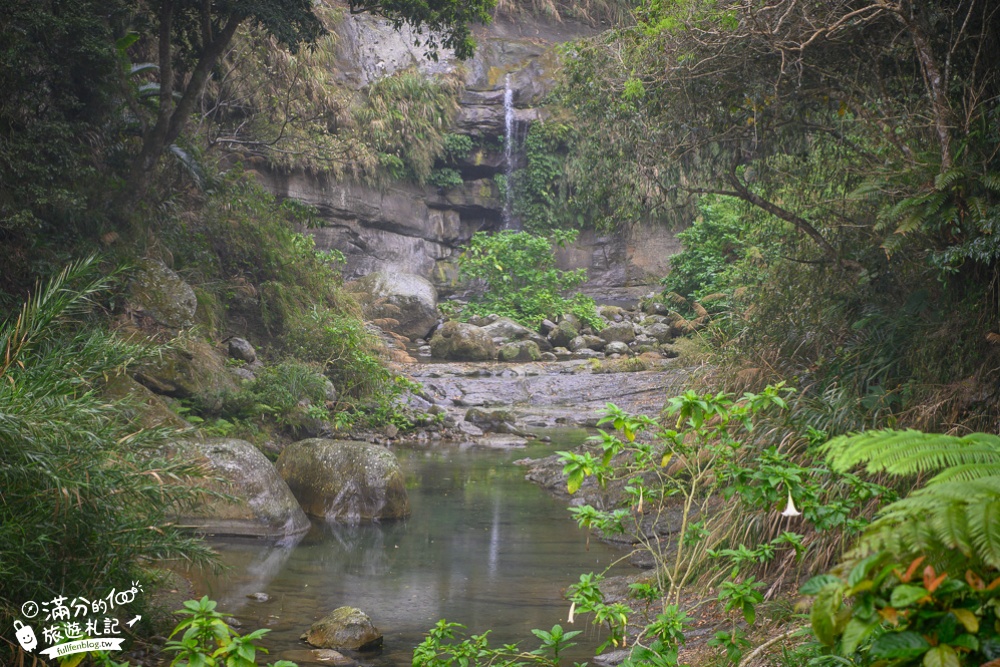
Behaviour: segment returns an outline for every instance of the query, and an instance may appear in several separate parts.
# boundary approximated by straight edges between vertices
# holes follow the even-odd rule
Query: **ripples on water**
[[[395,449],[407,477],[413,516],[403,521],[360,526],[314,525],[312,531],[295,543],[274,545],[253,541],[213,542],[230,571],[221,577],[207,577],[197,582],[199,595],[205,593],[218,600],[221,611],[235,615],[245,632],[262,626],[273,629],[264,642],[271,651],[268,661],[284,658],[308,665],[313,658],[309,647],[298,639],[309,625],[337,607],[350,604],[366,611],[386,637],[382,654],[361,659],[370,665],[410,665],[413,648],[440,617],[465,624],[472,633],[492,629],[493,645],[522,640],[529,651],[538,645],[530,630],[565,623],[568,607],[561,593],[584,572],[601,571],[617,557],[615,551],[594,541],[586,552],[585,537],[568,515],[565,504],[523,479],[523,469],[511,462],[526,456],[543,456],[582,442],[583,431],[557,433],[555,443],[510,451],[466,450],[442,446],[433,450]],[[262,604],[245,596],[262,591],[271,598]],[[596,641],[592,630],[588,631],[590,649]],[[574,629],[589,628],[579,620]]]

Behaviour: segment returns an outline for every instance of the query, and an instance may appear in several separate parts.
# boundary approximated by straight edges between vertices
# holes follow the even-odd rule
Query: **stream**
[[[357,606],[367,613],[385,637],[381,653],[355,656],[362,665],[411,665],[413,648],[440,617],[463,624],[476,634],[492,629],[493,645],[523,640],[528,651],[538,645],[530,630],[566,623],[569,606],[562,594],[583,572],[602,571],[622,556],[617,550],[592,539],[587,550],[585,534],[569,516],[566,504],[524,478],[525,469],[513,464],[517,459],[542,457],[579,445],[590,433],[571,424],[592,425],[605,401],[616,398],[630,409],[651,413],[662,403],[667,387],[683,381],[683,374],[666,370],[638,373],[591,375],[572,371],[572,364],[430,364],[418,366],[412,375],[425,383],[428,395],[457,417],[470,405],[503,406],[516,412],[519,426],[551,441],[530,440],[525,446],[484,447],[477,441],[393,446],[406,476],[412,515],[403,521],[351,526],[314,523],[311,532],[294,542],[273,544],[247,540],[213,540],[228,571],[220,575],[195,575],[196,591],[219,601],[219,610],[235,616],[243,633],[263,626],[272,630],[263,643],[271,650],[267,660],[288,659],[303,666],[324,664],[299,637],[310,625],[340,605]],[[584,630],[572,659],[587,660],[601,640],[591,626],[578,621],[574,628]],[[614,566],[618,574],[635,571],[625,564]]]

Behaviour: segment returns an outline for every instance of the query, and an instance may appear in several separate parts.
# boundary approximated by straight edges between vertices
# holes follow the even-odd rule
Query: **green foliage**
[[[666,292],[672,292],[689,299],[697,299],[715,293],[730,293],[745,283],[740,274],[750,263],[762,259],[761,252],[747,237],[751,235],[748,206],[736,199],[725,197],[704,197],[698,203],[699,215],[689,228],[677,234],[677,238],[684,244],[684,250],[670,257],[670,272],[662,281]]]
[[[811,614],[811,622],[814,633],[827,652],[847,658],[860,665],[892,663],[899,666],[952,667],[984,664],[1000,656],[997,609],[997,581],[987,585],[979,575],[969,568],[961,578],[937,572],[931,564],[920,570],[924,557],[915,558],[906,569],[883,553],[866,558],[857,563],[846,577],[820,575],[803,585],[803,592],[815,596]]]
[[[1000,511],[1000,438],[990,434],[976,433],[961,437],[909,431],[878,430],[833,439],[824,446],[833,467],[845,469],[864,462],[867,472],[906,476],[939,470],[920,488],[880,510],[878,520],[873,523],[858,546],[858,553],[886,550],[900,558],[923,553],[931,553],[940,564],[942,560],[952,566],[968,563],[975,567],[986,566],[1000,570]]]
[[[446,151],[447,129],[457,113],[460,84],[458,78],[429,78],[414,68],[377,80],[363,90],[361,102],[351,113],[357,129],[364,141],[387,160],[395,159],[399,161],[394,178],[408,178],[423,183],[431,177],[435,160]],[[453,138],[450,147],[456,148]]]
[[[225,615],[216,610],[217,603],[206,596],[198,600],[184,601],[184,608],[175,613],[188,617],[180,621],[171,633],[163,649],[176,654],[169,667],[257,667],[256,652],[268,653],[257,642],[271,630],[260,629],[241,636],[225,622]],[[297,667],[293,662],[280,660],[274,663],[268,663],[268,667]],[[180,633],[180,639],[174,639]]]
[[[375,337],[358,318],[341,314],[326,308],[315,307],[297,314],[287,323],[286,334],[281,343],[281,349],[288,355],[296,359],[319,364],[325,374],[334,384],[340,396],[362,398],[386,389],[392,377],[379,356],[380,345]]]
[[[575,131],[571,125],[557,122],[541,122],[532,124],[525,139],[523,148],[526,160],[526,166],[513,174],[513,187],[514,191],[513,210],[527,231],[542,234],[551,230],[583,227],[586,219],[582,212],[577,212],[573,205],[571,188],[567,179],[565,161],[575,138]]]
[[[726,292],[725,317],[717,317],[707,336],[722,350],[728,371],[754,388],[785,378],[799,378],[803,396],[797,407],[813,426],[833,433],[899,422],[931,429],[975,418],[972,430],[991,430],[997,403],[976,401],[971,383],[990,393],[995,383],[997,349],[985,343],[1000,321],[997,309],[981,305],[996,302],[998,171],[996,95],[1000,80],[975,53],[998,40],[997,24],[974,11],[962,29],[949,28],[948,18],[962,12],[957,1],[910,5],[913,17],[901,28],[898,13],[881,4],[861,23],[845,20],[858,6],[846,0],[822,3],[814,13],[791,0],[781,0],[762,12],[742,2],[648,2],[636,11],[636,24],[564,46],[561,82],[555,96],[561,113],[572,114],[577,138],[563,163],[576,205],[597,220],[620,226],[657,221],[685,224],[701,216],[685,233],[686,249],[672,261],[669,289],[686,297]],[[941,72],[940,86],[926,76],[927,66]],[[885,119],[920,117],[924,123],[897,123]],[[810,44],[791,57],[786,44]],[[983,95],[970,93],[981,85],[993,92]],[[874,65],[860,72],[855,65],[862,60]]]
[[[575,237],[575,232],[557,232],[549,239],[528,233],[507,230],[493,234],[475,233],[467,250],[459,258],[459,269],[463,278],[482,282],[485,288],[484,297],[469,304],[465,310],[471,314],[496,314],[510,317],[528,326],[533,326],[542,319],[572,312],[587,321],[597,320],[593,301],[579,294],[568,300],[562,294],[586,281],[585,270],[563,271],[556,268],[552,246],[571,242]]]
[[[467,158],[473,150],[474,146],[473,138],[465,134],[447,133],[442,136],[442,157],[443,161],[450,164],[454,164]]]
[[[512,667],[524,665],[538,665],[542,667],[560,667],[560,653],[576,644],[570,641],[582,631],[565,632],[560,625],[556,625],[549,631],[535,629],[531,631],[541,642],[540,647],[531,651],[525,651],[512,644],[492,648],[489,643],[489,631],[482,634],[465,637],[458,634],[466,626],[441,619],[427,634],[426,638],[413,650],[413,667],[442,667],[480,665],[498,667]]]
[[[31,287],[35,277],[51,268],[36,264],[50,261],[40,250],[60,242],[81,248],[80,234],[93,234],[102,221],[102,213],[115,186],[106,168],[123,148],[118,142],[122,126],[120,92],[123,76],[114,41],[130,9],[129,2],[83,0],[53,9],[50,3],[4,2],[0,11],[0,85],[5,92],[0,103],[0,217],[0,242],[7,248],[0,288],[20,295]]]
[[[246,382],[237,390],[227,390],[220,396],[205,397],[194,405],[196,414],[183,415],[189,422],[198,424],[201,432],[225,438],[241,428],[249,427],[258,428],[261,424],[272,425],[297,433],[306,421],[330,419],[327,396],[329,380],[323,375],[321,366],[289,359],[263,368],[257,371],[253,380]],[[204,419],[215,417],[210,423]]]
[[[197,502],[200,493],[188,480],[202,474],[189,464],[163,460],[157,449],[169,433],[162,430],[145,430],[121,416],[136,408],[125,401],[108,399],[100,394],[106,379],[127,371],[128,367],[157,353],[158,349],[122,340],[88,317],[89,308],[109,284],[106,279],[96,277],[92,261],[76,262],[36,290],[17,315],[0,323],[0,496],[0,611],[11,615],[23,601],[50,599],[62,593],[101,598],[111,586],[127,586],[129,581],[152,581],[144,566],[163,558],[182,557],[205,563],[211,556],[207,547],[170,524],[176,509]]]
[[[429,183],[445,190],[462,186],[464,182],[462,178],[461,174],[458,170],[450,168],[437,168],[432,171],[428,179]]]

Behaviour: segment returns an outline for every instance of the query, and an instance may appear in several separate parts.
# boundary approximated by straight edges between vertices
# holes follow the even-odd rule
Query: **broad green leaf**
[[[880,624],[876,621],[866,621],[856,618],[852,618],[847,624],[845,628],[841,639],[842,645],[841,655],[849,656],[855,652],[860,644],[871,632],[875,628]]]
[[[979,628],[979,619],[973,612],[967,609],[951,609],[950,611],[965,628],[970,633],[974,634],[978,632]]]
[[[568,492],[571,494],[575,494],[581,486],[584,480],[585,476],[583,471],[578,469],[571,473],[568,478],[567,485]]]
[[[947,644],[943,644],[936,647],[932,648],[924,655],[923,662],[924,667],[961,667],[961,663],[955,650]]]
[[[894,588],[890,598],[890,605],[897,608],[904,608],[913,604],[928,595],[928,591],[921,586],[917,586],[908,584],[903,584]]]
[[[813,596],[818,594],[825,586],[835,584],[840,584],[841,580],[836,576],[829,574],[821,574],[813,577],[803,584],[799,591],[801,595]]]
[[[843,584],[838,580],[834,583],[828,584],[819,591],[811,611],[810,618],[813,630],[820,642],[828,646],[833,646],[836,641],[837,614],[841,605]]]
[[[742,609],[743,615],[748,625],[753,625],[755,621],[756,616],[755,605],[751,602],[743,602]]]
[[[865,579],[872,566],[883,556],[880,552],[869,556],[861,560],[851,571],[848,577],[848,584],[851,588],[857,586],[861,581]]]
[[[918,633],[911,631],[893,632],[881,636],[873,643],[870,652],[871,658],[892,660],[897,659],[911,659],[920,656],[930,648],[930,644]]]

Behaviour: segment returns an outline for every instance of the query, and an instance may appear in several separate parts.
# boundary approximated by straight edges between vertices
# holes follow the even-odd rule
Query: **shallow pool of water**
[[[272,629],[265,642],[272,652],[267,660],[283,658],[309,665],[313,654],[298,637],[312,623],[340,605],[356,606],[367,612],[386,637],[382,654],[362,660],[371,665],[410,665],[412,649],[440,617],[463,623],[476,633],[493,628],[494,645],[529,638],[523,646],[533,649],[538,645],[529,630],[565,623],[569,607],[561,593],[584,572],[604,570],[618,555],[605,545],[592,542],[587,552],[584,534],[569,517],[566,506],[523,478],[523,469],[511,462],[526,456],[542,456],[581,442],[583,431],[561,433],[554,443],[507,451],[469,450],[440,446],[430,449],[396,449],[406,474],[413,515],[405,521],[359,526],[315,525],[310,533],[295,544],[267,545],[257,542],[213,542],[231,572],[197,581],[200,591],[218,600],[221,611],[235,615],[245,631],[264,626]],[[260,603],[246,596],[263,591],[271,599]]]

